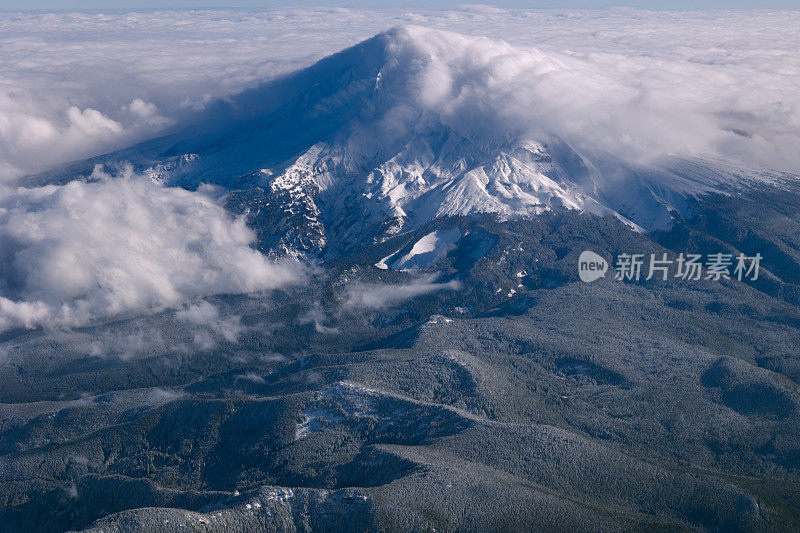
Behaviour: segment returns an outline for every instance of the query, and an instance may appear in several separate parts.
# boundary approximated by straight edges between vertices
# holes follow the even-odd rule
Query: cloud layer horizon
[[[725,155],[744,151],[751,166],[800,171],[796,149],[800,128],[800,41],[795,29],[800,22],[800,12],[651,12],[632,10],[584,11],[533,11],[472,8],[449,11],[420,11],[337,9],[284,9],[261,12],[205,11],[110,14],[3,14],[0,25],[0,182],[125,146],[156,135],[166,127],[186,120],[215,98],[234,94],[278,75],[308,66],[318,59],[399,24],[414,24],[506,41],[516,49],[500,66],[514,84],[505,91],[529,91],[529,104],[540,108],[537,116],[556,130],[574,127],[575,116],[584,116],[581,127],[592,127],[627,150],[643,130],[662,130],[665,135],[645,142],[683,138],[701,145],[724,130],[731,147],[718,137],[714,149]],[[502,52],[503,43],[475,42],[471,48],[485,56]]]

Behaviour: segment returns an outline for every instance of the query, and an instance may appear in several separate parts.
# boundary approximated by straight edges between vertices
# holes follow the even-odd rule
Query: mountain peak
[[[607,138],[587,143],[569,127],[555,128],[552,117],[566,110],[543,109],[549,76],[579,68],[580,64],[533,49],[519,50],[504,42],[415,26],[397,26],[322,60],[309,67],[216,103],[196,122],[167,136],[89,162],[129,161],[156,180],[192,189],[209,182],[233,190],[228,205],[261,228],[262,248],[279,254],[333,254],[415,228],[436,217],[492,213],[504,218],[537,214],[550,209],[575,209],[614,216],[637,231],[669,227],[672,210],[683,211],[688,196],[729,190],[753,175],[706,162],[699,164],[642,158],[624,143],[610,152]]]

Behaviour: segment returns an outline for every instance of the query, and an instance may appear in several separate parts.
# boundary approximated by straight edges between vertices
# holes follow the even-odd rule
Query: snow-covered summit
[[[537,214],[553,208],[568,208],[615,216],[636,230],[647,230],[669,226],[671,210],[683,211],[686,197],[713,191],[725,192],[761,178],[754,173],[699,158],[653,156],[634,142],[609,152],[609,138],[588,138],[564,121],[554,125],[553,117],[565,110],[542,108],[538,97],[550,72],[565,73],[580,67],[577,63],[532,49],[519,50],[503,42],[412,26],[397,27],[322,60],[311,67],[215,104],[194,124],[171,134],[91,162],[130,161],[153,178],[192,189],[205,182],[221,185],[233,191],[228,202],[233,209],[248,214],[266,247],[281,253],[324,253],[380,240],[440,216],[494,213],[503,218]]]

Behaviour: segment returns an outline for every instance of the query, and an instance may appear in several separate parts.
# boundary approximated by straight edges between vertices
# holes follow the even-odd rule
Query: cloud
[[[315,60],[398,24],[415,24],[508,41],[515,50],[496,43],[452,40],[427,47],[431,60],[426,93],[432,104],[447,96],[453,87],[463,87],[463,96],[443,110],[455,122],[472,101],[486,106],[498,119],[556,131],[569,138],[641,157],[657,151],[701,151],[744,160],[752,165],[800,168],[796,149],[800,127],[800,15],[796,12],[694,12],[501,10],[473,7],[448,10],[286,8],[266,11],[185,11],[111,14],[45,13],[7,14],[0,21],[0,181],[152,137],[168,123],[182,121],[217,97],[230,95],[282,73],[308,65]],[[444,53],[460,61],[440,71]],[[484,96],[481,82],[494,93]]]
[[[253,372],[251,372],[244,374],[236,376],[236,379],[246,380],[256,384],[265,384],[266,380],[260,375]]]
[[[749,61],[713,57],[701,60],[697,57],[662,58],[658,49],[644,55],[622,48],[615,53],[604,52],[568,53],[513,46],[503,41],[409,25],[389,34],[389,51],[391,59],[382,71],[384,89],[406,96],[387,117],[393,122],[384,129],[402,134],[417,124],[407,109],[421,109],[426,117],[435,117],[462,136],[485,144],[504,139],[527,138],[545,140],[558,136],[585,153],[607,154],[628,162],[648,163],[668,155],[711,157],[755,167],[800,170],[800,153],[795,148],[800,142],[800,96],[790,85],[800,81],[800,63],[796,60],[783,62],[780,80],[762,72],[754,72]],[[727,67],[721,67],[712,59],[724,60]]]
[[[239,336],[243,329],[241,322],[241,317],[234,315],[222,318],[217,307],[205,301],[202,301],[198,304],[190,305],[185,309],[176,312],[176,319],[203,328],[196,330],[194,338],[195,344],[205,350],[212,349],[216,345],[209,333],[212,332],[229,342],[234,344],[238,342]]]
[[[322,308],[320,302],[315,302],[310,310],[298,318],[298,322],[300,325],[304,325],[313,323],[316,332],[323,334],[338,334],[339,332],[338,328],[326,327],[323,323],[328,320],[328,315]]]
[[[29,13],[5,14],[0,21],[0,55],[4,67],[0,71],[0,182],[14,180],[26,174],[42,171],[58,164],[114,150],[154,136],[171,124],[190,118],[193,113],[201,110],[214,98],[233,94],[278,74],[307,65],[326,54],[353,43],[353,30],[338,25],[346,12],[289,10],[266,13],[213,11],[103,14],[63,13]],[[370,30],[364,28],[354,34],[357,39],[369,36]],[[307,39],[304,27],[314,32],[318,39]]]
[[[63,487],[64,492],[69,499],[77,499],[79,496],[79,494],[76,483],[72,482]]]
[[[164,350],[167,345],[161,331],[155,328],[146,328],[131,332],[113,331],[103,331],[92,334],[88,339],[71,343],[69,337],[63,339],[65,346],[72,346],[79,351],[91,357],[118,357],[124,360],[144,356],[152,356]]]
[[[12,97],[0,89],[0,183],[13,180],[25,174],[43,170],[62,162],[88,157],[135,141],[148,134],[153,135],[173,121],[162,116],[155,105],[136,98],[130,103],[121,107],[118,119],[113,119],[99,110],[89,107],[68,106],[62,113],[53,109],[50,115],[41,113],[47,106],[40,107],[20,96]]]
[[[263,362],[267,363],[278,362],[283,362],[287,360],[286,356],[278,353],[273,353],[270,352],[259,355],[258,359]]]
[[[462,283],[455,279],[445,283],[434,283],[430,277],[426,277],[407,284],[356,284],[348,288],[345,303],[346,307],[362,309],[381,309],[390,307],[412,298],[423,295],[445,290],[454,291],[462,288]]]
[[[31,188],[6,188],[0,192],[0,331],[17,328],[82,326],[102,319],[148,312],[179,306],[188,300],[214,294],[245,293],[280,287],[298,281],[301,271],[295,263],[270,261],[249,246],[255,238],[242,219],[233,220],[214,198],[202,193],[166,187],[129,173],[114,178],[97,169],[89,181],[72,181],[66,185]],[[227,340],[238,336],[238,321],[220,318],[211,304],[200,304],[181,312],[184,320],[204,323]]]
[[[68,460],[73,463],[78,465],[85,466],[93,465],[93,462],[89,460],[86,456],[82,455],[71,455]]]
[[[179,399],[186,397],[187,395],[184,391],[180,391],[157,388],[154,388],[149,391],[147,399],[149,403],[157,405],[170,402]]]

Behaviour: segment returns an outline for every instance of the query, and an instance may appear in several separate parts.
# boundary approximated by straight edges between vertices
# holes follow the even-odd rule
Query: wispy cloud
[[[64,339],[66,346],[73,345],[78,351],[93,357],[118,357],[122,359],[130,359],[135,357],[150,356],[158,353],[166,347],[162,332],[154,327],[145,329],[139,329],[133,332],[110,331],[106,330],[92,335],[90,339],[76,342],[68,338]]]
[[[298,321],[300,325],[310,324],[314,324],[315,331],[319,333],[330,335],[339,333],[338,328],[324,326],[324,323],[329,320],[327,313],[322,308],[320,302],[315,302],[312,307],[304,314],[299,317]]]
[[[253,372],[248,372],[250,373],[243,374],[236,376],[236,379],[239,379],[251,382],[257,384],[265,384],[266,380],[260,375]]]
[[[154,388],[149,391],[148,398],[148,402],[155,405],[166,403],[186,397],[186,393],[182,391],[177,391],[159,388]]]
[[[234,315],[223,318],[220,314],[219,309],[205,300],[197,304],[190,305],[186,308],[176,312],[176,318],[197,327],[194,337],[196,345],[206,350],[213,348],[216,344],[210,333],[214,333],[230,343],[237,343],[242,330],[241,317]]]
[[[393,306],[415,297],[440,291],[452,291],[462,289],[462,283],[455,279],[445,283],[436,283],[429,277],[425,277],[406,284],[355,284],[348,288],[344,306],[359,309],[381,309]]]

